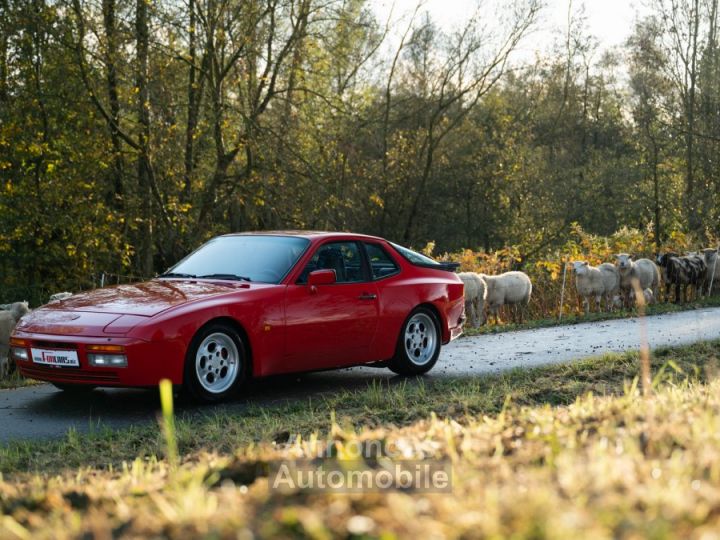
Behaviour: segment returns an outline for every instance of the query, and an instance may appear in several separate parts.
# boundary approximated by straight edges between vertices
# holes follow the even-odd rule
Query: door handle
[[[376,294],[364,293],[359,296],[358,297],[359,300],[374,300],[378,297],[377,296]]]

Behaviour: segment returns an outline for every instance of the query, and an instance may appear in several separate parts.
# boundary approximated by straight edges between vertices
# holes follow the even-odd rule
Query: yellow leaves
[[[369,198],[370,202],[374,204],[380,208],[384,208],[384,200],[376,193],[372,193]]]
[[[538,270],[546,271],[549,275],[551,280],[555,281],[561,277],[563,269],[563,265],[560,261],[547,260],[543,260],[535,262],[534,267]]]
[[[423,254],[427,255],[428,256],[432,256],[434,250],[436,245],[434,241],[429,241],[423,249],[421,250]]]

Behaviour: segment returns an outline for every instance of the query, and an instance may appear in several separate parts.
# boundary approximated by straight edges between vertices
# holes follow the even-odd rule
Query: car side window
[[[401,270],[398,265],[381,245],[372,243],[364,243],[371,269],[372,275],[374,280],[380,279],[397,273]]]
[[[364,265],[359,246],[356,242],[332,242],[321,246],[312,257],[303,271],[297,283],[306,283],[308,274],[314,270],[327,269],[331,269],[335,271],[337,283],[349,283],[366,281]]]

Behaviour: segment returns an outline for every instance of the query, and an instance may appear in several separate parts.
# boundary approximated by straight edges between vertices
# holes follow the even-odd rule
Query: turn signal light
[[[120,345],[87,345],[85,349],[89,352],[95,352],[112,353],[121,354],[125,352],[125,348]]]
[[[9,345],[12,347],[25,347],[29,346],[29,342],[28,340],[12,337],[11,336]]]

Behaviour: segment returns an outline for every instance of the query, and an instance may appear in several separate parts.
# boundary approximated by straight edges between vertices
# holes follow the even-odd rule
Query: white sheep
[[[9,309],[0,311],[0,379],[5,377],[11,371],[12,365],[9,359],[9,344],[10,336],[13,330],[20,318],[30,311],[27,302],[17,302],[10,305]]]
[[[718,249],[710,248],[703,249],[702,252],[707,268],[706,273],[706,285],[708,293],[712,294],[720,289],[720,263],[718,255],[720,251],[720,247],[716,248]]]
[[[478,327],[485,322],[484,312],[485,310],[485,303],[487,295],[487,289],[485,281],[481,275],[473,272],[462,272],[457,274],[464,284],[465,310],[472,327]]]
[[[618,292],[619,284],[619,274],[615,266],[609,263],[603,263],[597,267],[590,266],[588,262],[584,261],[577,261],[573,263],[573,269],[575,276],[576,289],[578,294],[578,304],[582,303],[585,313],[588,314],[590,309],[590,296],[595,298],[596,307],[598,311],[602,310],[601,302],[604,297],[605,303],[607,311],[612,311],[613,307],[613,296]]]
[[[635,286],[633,282],[636,279],[640,289],[644,290],[648,288],[652,290],[654,298],[657,298],[660,285],[660,272],[657,265],[651,260],[644,258],[633,261],[631,255],[624,253],[616,255],[617,262],[616,265],[618,269],[620,277],[620,290],[625,301],[625,305],[630,307],[630,292]]]
[[[50,296],[48,303],[52,303],[61,301],[73,296],[73,293],[69,292],[59,292],[61,293],[56,293]]]
[[[502,305],[507,305],[511,306],[511,314],[513,321],[522,323],[524,311],[530,300],[532,292],[532,284],[530,279],[525,273],[517,271],[512,271],[496,276],[492,276],[481,274],[486,283],[487,292],[486,303],[488,311],[493,315],[496,324],[499,322],[498,311]]]
[[[643,301],[645,306],[651,305],[656,303],[656,299],[652,289],[647,288],[642,291],[643,295]],[[631,289],[629,295],[630,300],[633,306],[637,303],[636,297],[636,293],[634,289]]]

